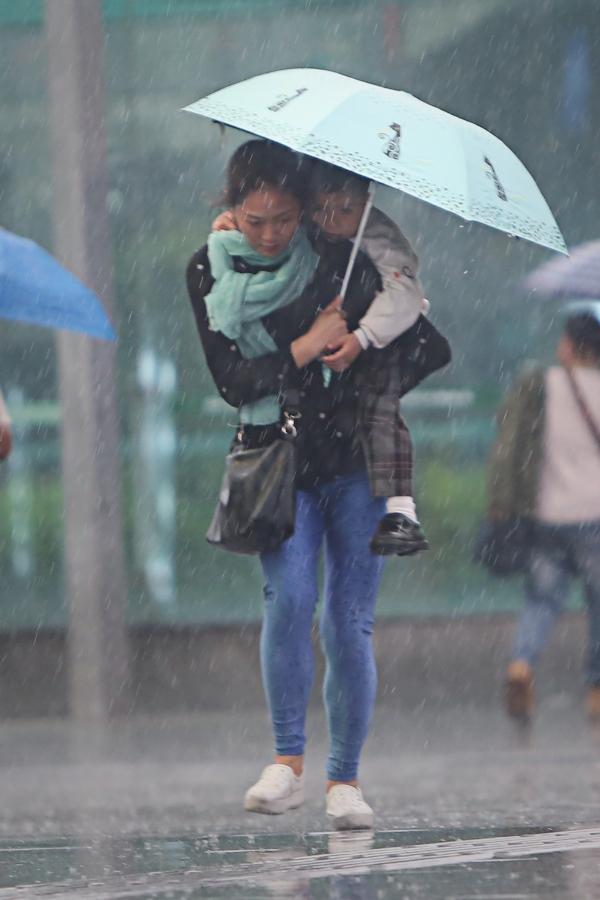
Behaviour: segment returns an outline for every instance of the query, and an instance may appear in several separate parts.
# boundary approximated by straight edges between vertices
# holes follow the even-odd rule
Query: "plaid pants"
[[[430,374],[447,365],[451,358],[450,344],[427,318],[420,316],[415,325],[383,349],[369,350],[361,354],[357,363],[356,382],[359,392],[358,419],[363,450],[366,459],[371,488],[375,497],[413,496],[412,480],[413,456],[410,434],[400,412],[400,398],[415,387]]]
[[[382,394],[363,388],[359,406],[359,426],[362,447],[365,457],[371,490],[375,497],[413,496],[412,476],[413,462],[412,442],[408,428],[400,413],[399,393],[390,394],[386,393]]]

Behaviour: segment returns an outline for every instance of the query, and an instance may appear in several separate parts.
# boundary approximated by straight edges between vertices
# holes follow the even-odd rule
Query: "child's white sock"
[[[413,498],[408,496],[389,497],[386,502],[386,513],[396,513],[404,515],[416,524],[420,524],[417,516],[415,503]]]

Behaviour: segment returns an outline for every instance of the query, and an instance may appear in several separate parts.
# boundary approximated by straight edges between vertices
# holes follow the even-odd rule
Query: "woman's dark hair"
[[[316,161],[312,164],[310,176],[310,193],[312,197],[317,193],[331,194],[343,191],[351,193],[359,199],[366,198],[369,186],[369,180],[364,177],[327,163]]]
[[[239,205],[250,193],[268,188],[274,188],[290,194],[295,197],[303,209],[306,203],[307,195],[306,184],[307,180],[306,163],[300,156],[284,146],[263,140],[251,140],[237,148],[229,161],[224,199],[227,206],[232,207]]]
[[[570,316],[566,321],[564,328],[564,333],[572,343],[576,354],[581,357],[592,357],[600,366],[600,323],[592,313],[584,312]]]

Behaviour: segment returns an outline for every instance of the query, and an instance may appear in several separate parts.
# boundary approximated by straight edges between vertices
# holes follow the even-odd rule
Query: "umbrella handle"
[[[340,296],[344,299],[360,246],[373,203],[375,192],[375,184],[371,181],[369,185],[367,198],[359,226],[355,238],[340,292]]]

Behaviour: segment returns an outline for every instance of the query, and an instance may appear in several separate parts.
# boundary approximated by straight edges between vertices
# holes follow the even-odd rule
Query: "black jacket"
[[[339,292],[351,247],[348,242],[319,245],[320,260],[313,280],[295,301],[263,318],[262,322],[277,346],[278,350],[257,358],[245,359],[234,342],[221,333],[210,330],[204,299],[213,283],[206,246],[193,255],[187,269],[187,286],[206,360],[216,386],[224,400],[235,408],[270,394],[280,394],[282,405],[293,405],[301,414],[298,426],[299,487],[306,487],[364,467],[364,459],[357,436],[358,422],[358,389],[355,380],[355,366],[343,373],[333,373],[329,386],[325,388],[321,364],[316,361],[299,370],[296,366],[289,350],[290,343],[308,330],[319,311],[330,303]],[[377,271],[366,255],[360,253],[357,259],[344,305],[350,330],[355,329],[381,285]],[[272,441],[273,429],[246,426],[245,432],[248,443],[254,445]],[[239,258],[233,263],[237,271],[253,271]]]

